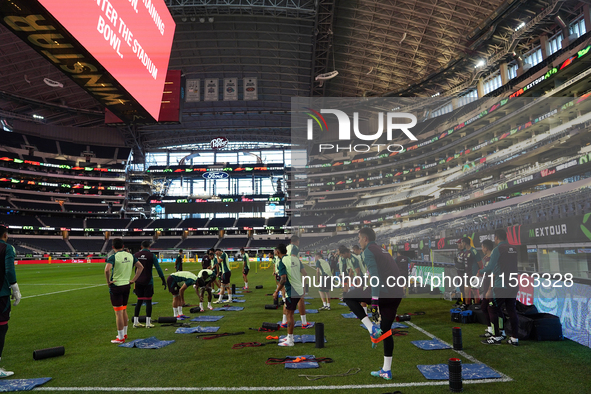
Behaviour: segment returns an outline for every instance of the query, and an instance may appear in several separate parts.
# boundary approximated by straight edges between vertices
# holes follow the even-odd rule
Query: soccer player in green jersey
[[[118,334],[116,339],[110,342],[119,344],[124,343],[127,338],[128,321],[127,306],[130,290],[130,284],[135,282],[140,276],[143,270],[143,265],[139,262],[137,258],[130,253],[123,250],[124,246],[122,239],[118,238],[113,240],[112,246],[115,253],[108,258],[105,267],[105,275],[109,289],[111,302],[116,315],[116,322]],[[130,280],[134,265],[136,269],[135,276]]]
[[[187,288],[197,283],[198,277],[190,271],[180,271],[172,274],[167,278],[167,283],[169,291],[173,296],[173,313],[176,318],[184,318],[188,317],[183,314],[182,307],[184,304],[184,294]]]
[[[219,299],[214,303],[223,303],[222,299],[226,291],[228,292],[228,302],[232,302],[232,297],[230,283],[231,273],[228,255],[220,249],[216,249],[216,254],[222,277],[221,278],[221,291],[219,295]]]
[[[209,269],[202,269],[197,275],[197,283],[193,285],[196,289],[201,290],[198,293],[200,301],[199,306],[202,313],[204,311],[203,304],[204,294],[206,290],[208,294],[208,310],[214,310],[211,304],[212,298],[212,293],[211,284],[215,281],[216,277],[215,272]]]
[[[319,288],[319,294],[322,301],[324,305],[318,310],[324,310],[331,311],[330,302],[330,281],[332,277],[331,273],[330,264],[326,260],[322,258],[322,254],[318,251],[315,255],[316,267],[318,276],[320,280],[321,285]]]
[[[292,257],[296,259],[301,265],[302,269],[304,269],[299,258],[299,250],[300,240],[299,236],[295,235],[290,239],[291,243],[286,247],[287,255]],[[300,298],[298,305],[298,309],[300,313],[300,317],[302,324],[302,328],[305,329],[311,327],[311,324],[308,323],[307,320],[304,296],[305,290],[304,288],[304,292]],[[284,307],[284,315],[281,327],[287,327],[287,320],[286,313]]]
[[[249,256],[247,252],[245,252],[244,248],[241,248],[240,251],[242,255],[243,263],[243,276],[244,282],[245,284],[243,288],[244,290],[248,290],[248,274],[250,270],[250,261]]]
[[[276,247],[275,251],[280,260],[278,266],[279,274],[281,278],[280,282],[276,290],[273,294],[274,299],[277,299],[279,291],[285,289],[285,302],[284,309],[287,320],[287,330],[288,334],[284,340],[279,342],[279,346],[294,346],[294,340],[293,333],[295,324],[294,317],[294,312],[303,296],[302,277],[306,272],[300,260],[292,256],[287,255],[287,249],[284,244],[280,244]]]

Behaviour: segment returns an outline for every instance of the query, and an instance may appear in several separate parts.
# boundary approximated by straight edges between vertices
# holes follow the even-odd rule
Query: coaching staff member
[[[503,338],[499,326],[499,316],[503,307],[505,305],[511,326],[511,338],[506,342],[517,347],[518,341],[517,335],[518,329],[518,319],[516,309],[516,297],[519,290],[519,286],[511,283],[511,274],[515,277],[518,272],[517,268],[518,258],[517,249],[508,243],[506,231],[502,229],[495,230],[495,242],[496,246],[492,252],[490,258],[488,265],[481,270],[482,274],[487,275],[493,273],[493,278],[492,301],[490,305],[490,316],[494,329],[493,336],[481,342],[484,344],[490,344],[494,345],[501,344]]]
[[[367,289],[357,288],[351,290],[345,295],[344,300],[353,313],[360,319],[369,332],[372,339],[379,339],[383,334],[391,334],[383,339],[384,347],[384,361],[382,370],[371,372],[372,376],[381,377],[387,380],[392,380],[391,368],[394,343],[391,333],[391,327],[395,319],[403,294],[403,289],[392,282],[401,275],[394,259],[387,251],[376,244],[376,235],[373,229],[365,227],[358,232],[359,244],[363,250],[362,257],[371,277],[379,278],[379,285],[374,278],[374,287],[368,279],[370,285]],[[372,318],[377,321],[377,317],[381,316],[380,329],[374,326],[362,307],[362,301],[371,305]],[[374,348],[376,343],[371,344]]]

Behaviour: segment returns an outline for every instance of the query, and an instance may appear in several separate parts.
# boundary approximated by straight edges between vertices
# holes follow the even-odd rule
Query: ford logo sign
[[[219,149],[223,148],[228,145],[228,139],[224,137],[216,137],[218,138],[214,138],[211,142],[211,148],[215,150],[215,149]]]
[[[221,179],[225,179],[229,178],[229,174],[225,172],[206,172],[202,175],[204,179],[212,180]]]

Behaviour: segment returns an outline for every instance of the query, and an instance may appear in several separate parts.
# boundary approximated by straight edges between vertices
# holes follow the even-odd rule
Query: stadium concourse
[[[424,1],[314,0],[105,0],[67,3],[57,0],[14,0],[0,3],[0,287],[0,391],[219,392],[424,393],[455,392],[494,393],[591,393],[591,89],[591,15],[588,0],[434,0]]]

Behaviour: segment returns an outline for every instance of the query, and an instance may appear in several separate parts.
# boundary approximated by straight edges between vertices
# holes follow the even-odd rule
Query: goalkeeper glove
[[[168,289],[167,288],[166,280],[162,277],[161,279],[162,283],[163,287],[164,285],[164,290]]]
[[[12,290],[12,299],[14,300],[13,305],[16,306],[19,304],[22,297],[20,292],[19,287],[17,283],[13,283],[15,284],[10,285],[10,287]]]
[[[380,319],[380,316],[378,304],[378,299],[372,298],[372,304],[369,310],[371,313],[372,314],[371,319],[374,323],[378,323]]]

